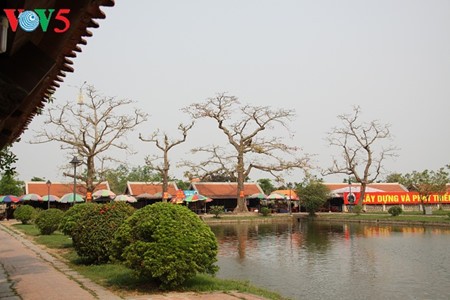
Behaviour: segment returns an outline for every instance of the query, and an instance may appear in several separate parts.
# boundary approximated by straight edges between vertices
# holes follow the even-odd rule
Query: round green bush
[[[269,216],[271,211],[268,207],[264,206],[265,207],[261,207],[260,213],[264,216]]]
[[[360,205],[354,205],[352,208],[352,212],[356,214],[356,215],[360,215],[361,213],[362,211],[363,213],[363,207]]]
[[[34,212],[32,216],[31,222],[35,223],[36,220],[39,215],[42,211],[45,211],[41,208],[37,207],[38,208],[34,208]]]
[[[33,219],[33,215],[35,212],[34,208],[32,206],[28,205],[21,205],[17,207],[13,214],[14,218],[22,222],[22,224],[26,224]]]
[[[400,215],[403,211],[401,207],[399,206],[393,206],[388,209],[388,213],[392,215],[392,216],[396,216]]]
[[[224,213],[224,206],[211,206],[210,208],[210,212],[212,215],[213,213],[215,218],[220,218],[220,215]]]
[[[58,229],[62,218],[64,214],[61,210],[53,208],[51,208],[41,212],[36,219],[35,223],[41,234],[45,235],[49,235],[51,234]]]
[[[77,253],[85,263],[93,263],[98,264],[108,262],[111,254],[111,246],[114,234],[124,220],[133,214],[134,210],[129,204],[122,202],[90,205],[84,210],[77,223],[72,227],[71,232],[74,247]]]
[[[124,261],[125,265],[134,270],[141,277],[152,279],[163,289],[179,286],[188,279],[193,277],[198,273],[215,274],[219,268],[213,264],[217,261],[217,242],[215,236],[209,227],[195,214],[185,207],[166,203],[157,203],[145,207],[135,212],[119,229],[116,233],[113,245],[113,253],[115,258]]]
[[[82,204],[78,204],[73,206],[68,210],[65,212],[62,220],[60,226],[60,230],[66,235],[72,236],[72,232],[75,225],[79,223],[80,218],[83,216],[90,210],[92,206],[96,206],[99,204],[93,203],[84,203]]]

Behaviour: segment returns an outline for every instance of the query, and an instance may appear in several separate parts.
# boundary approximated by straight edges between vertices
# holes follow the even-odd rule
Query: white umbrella
[[[59,202],[64,203],[73,203],[74,201],[74,194],[72,193],[67,193],[60,198]],[[83,196],[79,194],[75,194],[75,202],[84,202],[84,200]]]
[[[106,198],[115,199],[113,198],[117,195],[116,194],[109,190],[105,189],[103,189],[95,191],[92,195],[94,199],[105,198]]]
[[[268,198],[265,199],[272,200],[283,200],[288,198],[288,197],[282,194],[277,193],[273,193],[266,197]]]
[[[331,191],[333,196],[336,197],[342,197],[344,193],[351,193],[349,192],[356,193],[360,193],[361,191],[361,186],[357,185],[359,186],[355,186],[349,187],[349,186]],[[384,192],[384,191],[379,189],[368,187],[366,187],[365,192]]]
[[[130,195],[125,195],[125,194],[123,195],[117,195],[114,200],[115,201],[124,201],[126,202],[133,203],[137,202],[136,198]]]

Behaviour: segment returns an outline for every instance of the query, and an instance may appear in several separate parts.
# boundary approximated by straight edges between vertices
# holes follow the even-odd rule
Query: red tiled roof
[[[133,196],[135,196],[146,193],[151,194],[161,193],[163,188],[161,187],[163,186],[162,182],[128,182],[127,185],[127,193]],[[168,193],[174,196],[177,192],[178,188],[175,182],[169,182],[168,185]]]
[[[73,183],[66,183],[52,182],[50,189],[50,194],[60,197],[68,193],[73,193]],[[33,193],[43,196],[48,195],[48,188],[45,182],[26,182],[26,194]],[[77,183],[76,192],[84,196],[86,193],[86,186],[82,183]],[[98,184],[95,190],[105,189],[110,191],[109,182],[103,182]]]
[[[339,189],[344,188],[348,186],[348,183],[322,183],[331,191],[333,191]]]
[[[407,192],[408,190],[402,185],[398,183],[372,183],[367,185],[368,187],[381,190],[387,192]],[[325,187],[326,185],[330,191],[333,191],[338,189],[347,187],[350,184],[346,183],[324,183]],[[360,186],[360,184],[358,183],[352,183],[352,186]]]
[[[213,199],[223,199],[230,198],[237,199],[237,183],[233,182],[224,182],[226,183],[218,182],[194,182],[190,185],[200,194],[209,197]],[[244,194],[246,196],[258,193],[264,193],[260,186],[256,183],[244,183]]]
[[[386,192],[408,192],[407,188],[402,185],[403,184],[397,183],[373,183],[368,185],[370,187],[382,190]]]

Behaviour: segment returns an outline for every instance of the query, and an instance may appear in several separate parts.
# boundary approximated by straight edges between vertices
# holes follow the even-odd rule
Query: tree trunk
[[[162,174],[163,175],[162,192],[163,202],[167,202],[167,198],[164,197],[168,191],[168,178],[169,166],[168,155],[168,151],[165,151],[164,154],[164,166]]]
[[[360,194],[359,198],[358,203],[357,205],[362,207],[365,196],[367,184],[368,183],[365,182],[361,183]]]
[[[241,152],[238,154],[237,175],[237,205],[235,209],[234,208],[234,212],[239,213],[243,213],[248,212],[248,209],[245,202],[245,198],[243,194],[244,190],[244,163],[243,152],[239,151]]]
[[[87,169],[86,182],[86,186],[87,192],[93,193],[95,188],[94,181],[95,172],[94,157],[92,156],[88,156],[87,159]]]
[[[425,203],[424,198],[427,199],[426,196],[420,195],[421,200],[422,208],[423,215],[427,214],[426,213]]]

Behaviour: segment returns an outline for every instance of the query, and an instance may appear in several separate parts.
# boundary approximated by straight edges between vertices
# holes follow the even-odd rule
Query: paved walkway
[[[36,300],[65,299],[109,299],[113,300],[122,299],[100,286],[88,280],[72,270],[64,263],[46,252],[43,248],[29,241],[2,224],[5,220],[0,225],[0,276],[2,283],[0,286],[0,298],[5,299],[22,299],[26,300],[31,299]]]
[[[71,269],[64,263],[48,253],[45,248],[35,244],[9,228],[6,224],[16,223],[14,221],[0,221],[0,299],[5,300],[69,300],[100,299],[110,300],[123,299],[102,287],[90,281]],[[129,300],[238,300],[260,300],[264,299],[253,295],[238,293],[175,293],[144,295],[135,296],[125,298]]]

